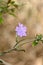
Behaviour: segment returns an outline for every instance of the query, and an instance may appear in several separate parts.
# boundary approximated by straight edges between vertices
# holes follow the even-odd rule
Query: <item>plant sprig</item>
[[[0,24],[2,24],[3,20],[3,16],[2,15],[7,13],[13,16],[16,16],[14,12],[15,12],[16,9],[18,9],[19,3],[18,5],[15,1],[9,0],[8,0],[7,4],[5,1],[1,0],[0,1]]]
[[[24,43],[20,44],[21,42],[26,40],[30,38],[27,38],[19,41],[17,41],[17,36],[16,39],[16,43],[13,48],[8,50],[9,51],[0,52],[0,56],[5,55],[3,54],[10,53],[12,51],[24,51],[25,53],[25,50],[23,49],[18,48],[24,45],[24,44],[32,42],[32,46],[36,46],[39,42],[40,40],[43,44],[43,35],[39,34],[40,35],[36,35],[34,39],[33,38],[30,40]]]
[[[39,34],[40,35],[36,35],[35,39],[32,44],[34,46],[35,46],[41,41],[43,44],[43,35]]]

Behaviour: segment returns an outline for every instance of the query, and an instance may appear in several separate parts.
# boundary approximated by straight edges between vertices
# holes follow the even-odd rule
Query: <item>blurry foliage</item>
[[[8,2],[3,1],[5,0],[0,0],[0,24],[4,23],[3,22],[3,14],[6,14],[7,13],[11,15],[16,16],[14,12],[15,12],[15,9],[18,9],[19,5],[19,4],[14,1],[10,0],[8,0]],[[43,37],[40,33],[38,36],[37,34],[33,42],[33,39],[32,41],[32,46],[36,46],[40,41],[43,43]],[[4,53],[9,53],[9,52],[14,50],[19,51],[26,51],[23,49],[17,49],[16,46],[17,46],[19,42],[22,42],[20,41],[18,42],[16,37],[16,45],[14,47],[16,48],[11,49],[6,52],[4,52],[0,53],[0,56],[6,54]],[[28,12],[29,18],[32,14],[32,11],[33,10],[29,9],[29,14]],[[1,64],[3,62],[1,61],[0,61]],[[22,5],[23,5],[23,4],[22,3]]]
[[[0,13],[0,24],[4,23],[3,22],[2,13]]]
[[[39,42],[40,40],[43,44],[43,37],[40,33],[40,35],[36,35],[35,39],[32,44],[34,46],[36,46]]]
[[[7,1],[9,2],[3,1],[5,0],[0,0],[0,24],[4,23],[2,22],[3,20],[3,14],[6,14],[7,13],[11,15],[16,16],[14,12],[16,8],[17,10],[19,5],[19,4],[14,1],[10,0]]]
[[[31,39],[25,43],[20,44],[21,42],[27,39],[28,38],[24,39],[18,41],[16,37],[16,44],[12,47],[14,48],[10,48],[9,50],[2,52],[0,52],[0,56],[2,56],[7,53],[10,53],[12,51],[21,51],[25,52],[25,49],[23,49],[20,47],[24,45],[24,44],[32,42],[32,46],[34,47],[35,46],[41,41],[43,44],[43,38],[42,34],[38,34],[40,35],[36,35],[36,38],[35,36],[33,41],[33,39]]]

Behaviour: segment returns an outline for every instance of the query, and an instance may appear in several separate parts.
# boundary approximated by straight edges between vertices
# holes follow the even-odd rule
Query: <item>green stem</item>
[[[22,46],[27,43],[31,43],[34,39],[32,39],[32,40],[24,42],[21,44],[17,45],[17,49],[18,48]]]
[[[16,51],[24,51],[25,53],[25,50],[24,49],[20,49],[18,48],[24,45],[24,44],[32,42],[34,39],[32,39],[27,42],[20,44],[19,43],[27,39],[23,39],[23,40],[18,41],[13,48],[8,50],[9,51],[1,52],[0,55],[1,56],[7,53],[11,53],[10,52],[15,50]],[[17,48],[17,46],[18,46],[18,47]]]
[[[18,36],[16,34],[16,45],[15,43],[14,48],[18,45],[18,37],[17,39]]]
[[[9,51],[0,52],[0,56],[5,55],[3,54],[9,53],[14,50],[16,51],[18,49],[14,48],[12,49],[7,50]]]
[[[26,39],[23,39],[17,42],[14,47],[17,47],[18,45],[18,47],[27,43],[29,43],[33,41],[34,39],[33,37],[31,40],[28,38],[24,38]],[[20,43],[28,39],[29,39],[29,41],[27,41],[21,44]]]
[[[16,51],[24,51],[25,53],[25,50],[24,49],[20,49],[15,48],[8,50],[9,51],[0,52],[0,56],[2,56],[6,54],[6,53],[10,53],[10,52],[15,50]]]
[[[30,39],[33,40],[35,39],[33,37],[32,39],[30,38],[27,38],[23,39],[17,42],[20,43],[21,42],[29,39],[30,41]]]

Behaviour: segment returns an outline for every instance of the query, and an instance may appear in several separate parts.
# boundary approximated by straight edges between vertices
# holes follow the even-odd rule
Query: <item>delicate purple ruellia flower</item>
[[[16,31],[16,35],[20,36],[21,37],[26,36],[27,29],[23,24],[19,23],[15,30]]]

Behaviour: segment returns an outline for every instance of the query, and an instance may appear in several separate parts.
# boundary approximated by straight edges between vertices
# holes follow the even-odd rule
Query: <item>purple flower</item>
[[[17,35],[21,37],[26,36],[26,33],[27,29],[23,24],[19,23],[15,30]]]

